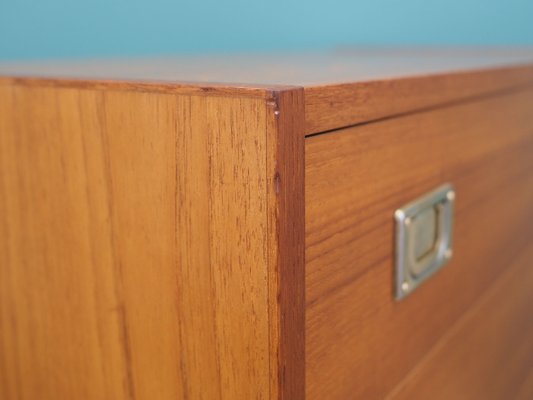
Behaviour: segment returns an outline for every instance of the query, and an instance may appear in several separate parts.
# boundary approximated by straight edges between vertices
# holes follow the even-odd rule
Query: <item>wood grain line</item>
[[[104,172],[104,179],[107,208],[109,215],[109,227],[111,233],[109,237],[110,245],[110,255],[112,262],[113,279],[120,333],[122,350],[124,358],[125,371],[124,384],[127,395],[129,399],[135,400],[135,385],[133,376],[131,346],[130,339],[128,333],[128,327],[123,290],[123,276],[122,265],[116,251],[115,235],[116,230],[114,222],[114,208],[112,200],[113,196],[113,186],[111,171],[110,152],[106,116],[105,112],[106,106],[106,97],[101,93],[94,96],[97,97],[96,113],[97,125],[101,126],[100,130],[102,149],[102,155],[105,167]],[[90,156],[87,152],[87,146],[83,146],[85,171],[88,175],[87,161]],[[78,100],[79,115],[83,115],[84,107],[81,99]],[[87,206],[90,213],[92,211],[89,202]],[[87,187],[87,197],[89,200],[89,187]],[[100,326],[97,329],[102,330]]]

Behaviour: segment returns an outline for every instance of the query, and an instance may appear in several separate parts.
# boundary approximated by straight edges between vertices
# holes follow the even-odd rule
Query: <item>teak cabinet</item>
[[[0,398],[5,400],[124,399],[283,399],[287,400],[366,399],[533,399],[533,50],[377,50],[365,49],[332,54],[172,58],[153,60],[0,65]],[[453,218],[453,255],[449,262],[402,301],[394,300],[395,210],[443,184],[452,184],[456,195]]]

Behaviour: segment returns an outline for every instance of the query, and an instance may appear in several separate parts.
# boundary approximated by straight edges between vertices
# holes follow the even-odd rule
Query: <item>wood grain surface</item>
[[[386,79],[310,87],[306,87],[306,124],[305,131],[307,135],[357,124],[401,115],[407,113],[426,110],[465,101],[474,101],[484,97],[497,95],[526,87],[533,87],[533,68],[528,65],[512,68],[503,68],[472,70],[441,74],[431,74],[395,79]]]
[[[356,48],[347,50],[312,53],[185,56],[153,58],[67,61],[17,62],[0,62],[0,81],[24,80],[25,84],[97,87],[108,88],[110,84],[129,89],[194,94],[209,92],[213,95],[234,95],[262,97],[269,92],[264,89],[284,90],[297,86],[305,89],[305,134],[312,134],[390,116],[487,95],[533,84],[533,48],[399,48]]]
[[[270,180],[267,191],[269,203],[268,244],[270,271],[270,302],[271,356],[279,362],[274,370],[278,372],[274,378],[271,399],[303,400],[305,396],[305,237],[304,168],[304,95],[303,90],[286,90],[273,93],[273,99],[268,102],[267,139],[269,147],[267,151],[267,169]]]
[[[495,399],[505,399],[530,398],[533,393],[532,389],[526,387],[528,376],[533,370],[533,318],[530,313],[533,302],[533,246],[530,245],[520,252],[508,255],[509,261],[496,281],[465,314],[454,324],[429,353],[388,398],[393,399]]]
[[[533,333],[529,308],[531,300],[526,284],[530,279],[533,202],[533,136],[532,91],[520,91],[499,96],[362,125],[306,139],[306,361],[307,399],[380,399],[386,397],[414,370],[415,376],[407,380],[406,393],[413,398],[439,398],[440,389],[451,398],[468,398],[469,393],[484,393],[480,379],[485,379],[496,393],[513,394],[515,381],[510,372],[498,375],[493,363],[503,349],[514,349],[508,357],[517,357],[516,374],[526,374],[530,366],[518,353],[531,350]],[[454,184],[457,192],[453,260],[403,302],[393,301],[393,210],[446,182]],[[448,343],[424,364],[420,364],[441,340],[462,341],[466,344],[481,340],[480,349],[485,350],[498,340],[501,347],[486,354],[471,357],[463,372],[456,370],[464,357]],[[470,317],[474,322],[465,322],[456,337],[448,331],[491,290],[516,292],[492,313],[483,312],[498,302],[492,296]],[[469,377],[473,379],[471,392],[463,391],[461,386]],[[509,325],[491,333],[482,330],[495,328],[500,322]],[[516,272],[514,277],[502,278],[508,268]],[[419,383],[423,388],[421,397],[415,396]],[[480,326],[467,335],[465,329]],[[427,377],[427,387],[420,382]]]
[[[294,101],[276,100],[292,94],[266,93],[259,98],[194,95],[140,91],[26,85],[19,83],[0,85],[0,354],[0,398],[5,399],[269,399],[303,391],[303,340],[294,360],[288,356],[287,346],[299,342],[289,335],[303,332],[303,282],[292,282],[303,262],[303,145],[301,93],[294,94]],[[294,212],[296,226],[281,229]],[[283,137],[287,150],[278,150],[276,141]],[[302,250],[288,255],[284,246]],[[289,286],[294,289],[294,298],[286,299]],[[276,109],[284,116],[278,124]],[[282,379],[301,376],[299,381]]]
[[[530,316],[533,215],[533,51],[527,50],[348,51],[335,54],[85,62],[0,64],[0,399],[162,399],[313,399],[452,398],[532,398],[531,362],[533,327]],[[454,183],[457,194],[453,260],[400,304],[393,301],[393,210],[445,182]],[[497,374],[500,364],[512,365]]]

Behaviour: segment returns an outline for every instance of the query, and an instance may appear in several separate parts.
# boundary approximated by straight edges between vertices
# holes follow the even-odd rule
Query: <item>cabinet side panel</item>
[[[86,92],[83,96],[73,90],[59,92],[52,89],[28,89],[20,87],[0,86],[0,247],[0,325],[0,363],[3,377],[0,388],[0,397],[4,399],[132,398],[124,334],[124,302],[118,297],[110,215],[112,200],[106,186],[109,174],[103,134],[98,122],[102,109],[102,99],[99,93]]]
[[[269,358],[266,175],[266,113],[265,100],[130,92],[28,87],[0,86],[0,294],[0,397],[7,399],[164,399],[269,398]]]

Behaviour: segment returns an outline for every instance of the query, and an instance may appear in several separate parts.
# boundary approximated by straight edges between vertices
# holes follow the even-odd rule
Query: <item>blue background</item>
[[[0,59],[62,58],[110,56],[152,55],[178,53],[233,52],[329,48],[353,44],[386,45],[533,45],[533,0],[450,0],[446,1],[414,0],[332,0],[276,0],[272,1],[210,0],[199,1],[139,0],[0,0]]]

